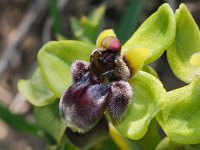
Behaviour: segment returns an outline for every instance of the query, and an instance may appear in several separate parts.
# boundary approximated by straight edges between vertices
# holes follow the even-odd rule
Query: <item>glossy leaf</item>
[[[157,113],[161,108],[162,104],[162,101],[165,94],[165,89],[164,89],[162,84],[158,79],[151,75],[145,72],[141,71],[139,71],[137,75],[129,81],[132,86],[133,90],[133,98],[130,100],[132,101],[124,117],[120,123],[116,125],[115,125],[119,132],[123,135],[131,139],[136,140],[142,138],[145,134],[147,132],[148,126],[152,119]]]
[[[44,107],[35,107],[34,110],[35,117],[37,125],[40,127],[54,138],[57,143],[59,143],[66,129],[66,123],[62,122],[60,116],[58,108],[59,108],[58,103],[58,101],[57,101],[52,104]]]
[[[200,80],[198,80],[186,86],[169,92],[167,94],[167,98],[166,96],[164,106],[162,110],[158,115],[157,118],[161,126],[170,139],[178,143],[189,144],[193,144],[200,143],[200,91]]]
[[[200,67],[198,66],[193,65],[190,63],[190,59],[192,55],[193,54],[199,51],[200,51],[200,33],[198,27],[187,8],[184,4],[181,4],[179,9],[176,12],[176,23],[177,21],[176,37],[174,42],[170,49],[167,51],[168,61],[172,70],[177,77],[183,81],[187,83],[189,83],[195,79],[195,78],[199,78],[200,72]]]
[[[175,27],[176,29],[175,18],[173,12],[168,4],[163,4],[160,8],[145,21],[133,35],[124,45],[123,49],[123,53],[126,51],[136,48],[145,48],[150,50],[150,54],[146,61],[145,60],[145,64],[147,64],[152,62],[161,56],[166,49],[170,46],[174,39],[175,35]]]
[[[64,91],[70,86],[72,81],[71,76],[70,67],[71,63],[75,60],[85,60],[89,61],[90,55],[94,47],[94,45],[86,44],[81,42],[75,41],[58,41],[56,42],[50,42],[45,45],[39,52],[38,57],[38,61],[44,78],[47,84],[49,89],[53,91],[56,96],[60,98]]]
[[[20,80],[18,84],[18,88],[20,91],[27,99],[32,105],[39,106],[44,106],[49,104],[56,100],[56,98],[54,94],[49,90],[42,76],[41,71],[38,67],[31,79],[27,80]]]

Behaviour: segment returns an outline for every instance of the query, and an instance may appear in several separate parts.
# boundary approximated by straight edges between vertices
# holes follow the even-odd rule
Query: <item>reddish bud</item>
[[[120,42],[116,37],[112,36],[109,36],[105,37],[102,41],[101,46],[106,49],[111,50],[115,52],[120,52],[121,48],[121,43]]]

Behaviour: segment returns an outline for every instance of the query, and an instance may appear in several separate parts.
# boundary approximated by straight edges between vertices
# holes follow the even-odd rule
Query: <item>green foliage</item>
[[[191,144],[193,144],[200,143],[200,110],[199,112],[200,104],[200,80],[198,80],[184,87],[168,92],[166,97],[165,100],[164,106],[162,110],[159,114],[158,116],[158,120],[162,128],[169,137],[174,141],[178,143]]]
[[[198,66],[193,65],[190,61],[191,56],[195,53],[200,51],[199,45],[200,43],[200,34],[199,29],[197,25],[191,15],[189,11],[183,3],[178,10],[176,12],[176,27],[177,25],[176,32],[176,37],[174,42],[170,48],[167,52],[168,57],[168,61],[172,70],[177,77],[183,81],[187,83],[188,83],[192,82],[195,78],[199,78],[200,74],[200,67]]]

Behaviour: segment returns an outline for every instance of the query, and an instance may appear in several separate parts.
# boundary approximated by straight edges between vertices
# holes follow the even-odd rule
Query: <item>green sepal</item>
[[[179,79],[187,83],[191,82],[195,79],[200,77],[200,67],[194,65],[190,62],[191,56],[195,53],[200,51],[200,34],[199,29],[193,18],[190,13],[186,6],[183,4],[181,4],[179,9],[176,12],[176,25],[177,27],[176,32],[176,36],[175,40],[173,44],[167,52],[168,61],[173,72]]]
[[[31,79],[27,80],[20,80],[18,83],[18,88],[19,90],[32,105],[39,106],[44,106],[49,104],[55,101],[56,99],[55,95],[49,90],[42,76],[40,68],[38,67],[35,71]]]
[[[162,128],[169,138],[175,142],[185,144],[195,144],[200,143],[200,91],[200,80],[195,81],[189,85],[183,87],[169,92],[167,94],[164,102],[164,106],[161,112],[157,115],[157,119]]]
[[[137,140],[143,137],[147,131],[149,125],[151,121],[155,116],[161,109],[163,101],[163,97],[164,97],[166,92],[165,91],[161,82],[155,77],[145,72],[141,71],[139,71],[137,75],[128,82],[132,85],[133,95],[130,106],[129,106],[127,111],[125,115],[119,123],[115,125],[115,126],[121,134],[131,139],[136,140]]]
[[[84,60],[89,61],[90,55],[95,46],[90,44],[86,44],[82,42],[66,40],[66,41],[49,42],[39,51],[38,56],[38,60],[42,73],[43,76],[46,82],[48,87],[56,96],[60,98],[66,89],[71,85],[72,81],[70,67],[71,63],[76,60]]]
[[[159,7],[159,9],[146,20],[133,35],[124,45],[122,51],[122,52],[136,48],[145,48],[150,50],[150,54],[146,60],[145,59],[145,64],[149,64],[157,59],[162,55],[165,50],[167,50],[172,43],[175,37],[175,33],[176,25],[174,14],[172,10],[168,4],[163,4],[163,5]],[[133,58],[134,60],[134,55]]]

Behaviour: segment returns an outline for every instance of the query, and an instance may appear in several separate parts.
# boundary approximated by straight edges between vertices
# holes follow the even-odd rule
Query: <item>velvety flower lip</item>
[[[90,59],[90,63],[82,61],[76,61],[72,64],[72,68],[71,68],[73,80],[74,81],[73,85],[68,88],[62,97],[60,103],[60,113],[62,118],[66,121],[68,126],[74,131],[81,132],[88,132],[97,124],[104,114],[104,111],[107,109],[112,119],[113,123],[119,122],[125,113],[129,103],[132,96],[132,88],[127,81],[131,76],[130,71],[126,64],[123,60],[120,54],[121,52],[121,44],[119,40],[114,36],[105,36],[102,40],[99,48],[94,49],[91,55]]]

